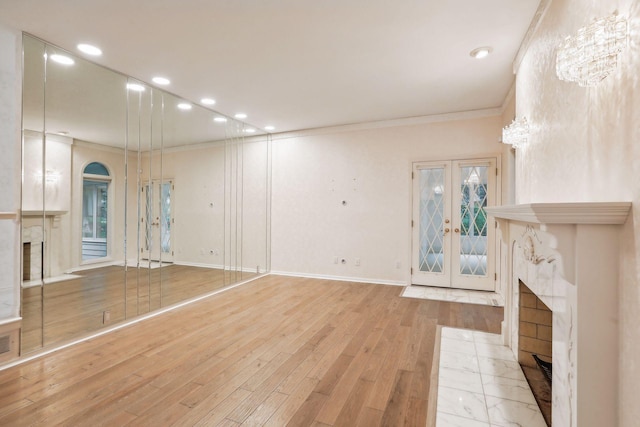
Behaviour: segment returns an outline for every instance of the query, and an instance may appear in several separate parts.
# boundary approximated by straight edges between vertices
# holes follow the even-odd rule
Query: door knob
[[[446,234],[450,232],[450,229],[449,228],[445,228],[444,230],[444,234]]]
[[[443,221],[447,224],[451,222],[450,221],[449,219],[445,219],[445,221]]]
[[[455,233],[459,233],[460,229],[459,231],[459,228],[455,228],[454,231]]]

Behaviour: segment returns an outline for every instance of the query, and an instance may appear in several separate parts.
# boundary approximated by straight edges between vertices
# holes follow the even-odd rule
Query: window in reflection
[[[108,188],[110,181],[109,173],[105,166],[100,163],[92,162],[84,169],[83,190],[82,242],[82,261],[107,257],[108,253],[107,231],[108,227]]]

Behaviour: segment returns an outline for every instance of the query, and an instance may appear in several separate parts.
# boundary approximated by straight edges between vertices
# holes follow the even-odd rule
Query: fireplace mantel
[[[582,203],[539,203],[499,206],[484,208],[490,216],[501,219],[540,224],[623,224],[627,219],[631,206],[631,202],[586,202]]]
[[[620,258],[619,235],[632,207],[630,202],[588,202],[584,203],[536,203],[486,208],[487,215],[495,217],[499,225],[500,249],[498,269],[505,300],[504,341],[518,357],[519,299],[520,280],[553,311],[553,342],[552,417],[554,426],[583,427],[617,425],[617,402],[619,367],[618,298]]]

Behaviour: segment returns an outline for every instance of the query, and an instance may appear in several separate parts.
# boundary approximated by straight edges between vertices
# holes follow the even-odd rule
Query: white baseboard
[[[405,282],[388,280],[367,278],[350,277],[340,276],[334,276],[318,274],[303,273],[279,271],[271,271],[270,275],[278,275],[294,277],[314,278],[319,279],[339,281],[363,283],[377,284],[406,287],[409,284]]]
[[[198,263],[182,261],[177,261],[173,264],[178,265],[196,267],[222,270],[259,274],[264,274],[269,273],[264,271],[256,272],[256,269],[246,268],[233,268],[229,266],[222,265],[216,264]]]
[[[204,263],[200,263],[181,261],[177,261],[173,263],[176,265],[195,267],[204,268],[223,270],[224,266],[223,265],[213,264]]]

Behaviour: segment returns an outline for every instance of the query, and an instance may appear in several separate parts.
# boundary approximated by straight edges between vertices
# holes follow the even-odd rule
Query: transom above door
[[[412,263],[411,278],[413,284],[480,290],[495,290],[495,267],[493,262],[495,255],[495,228],[489,224],[484,208],[495,204],[497,166],[495,157],[486,159],[460,160],[414,163],[412,173],[413,191],[412,236]]]

